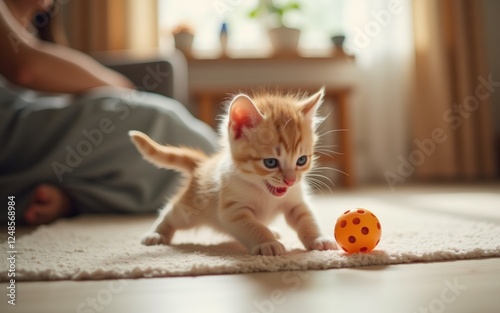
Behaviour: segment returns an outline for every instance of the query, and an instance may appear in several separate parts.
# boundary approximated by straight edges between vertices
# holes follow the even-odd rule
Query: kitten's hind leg
[[[167,218],[167,213],[172,209],[167,205],[160,213],[160,214],[152,225],[151,230],[144,235],[141,241],[142,244],[147,245],[161,245],[159,244],[167,245],[169,244],[175,232],[175,229],[169,225]]]
[[[143,237],[142,242],[145,245],[169,245],[176,231],[180,229],[188,229],[199,225],[201,220],[199,217],[200,215],[200,211],[195,209],[180,202],[170,204],[165,208],[164,208],[154,223],[150,231]]]

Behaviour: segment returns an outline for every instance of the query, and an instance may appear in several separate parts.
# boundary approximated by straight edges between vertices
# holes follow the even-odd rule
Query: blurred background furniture
[[[186,60],[183,54],[176,49],[171,53],[167,54],[156,51],[144,52],[120,51],[109,51],[93,53],[92,56],[108,67],[117,71],[128,77],[137,87],[139,90],[156,93],[175,99],[186,105],[190,104],[189,99],[187,69],[187,65]]]

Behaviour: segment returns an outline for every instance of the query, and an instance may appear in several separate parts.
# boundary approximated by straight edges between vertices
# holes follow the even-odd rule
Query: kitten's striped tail
[[[199,163],[207,159],[207,155],[200,151],[191,148],[168,146],[163,146],[154,141],[144,133],[132,130],[133,131],[128,131],[132,141],[143,156],[147,160],[158,167],[172,169],[191,175]]]

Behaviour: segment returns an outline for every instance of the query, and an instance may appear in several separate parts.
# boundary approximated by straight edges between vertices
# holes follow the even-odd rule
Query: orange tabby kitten
[[[315,134],[316,112],[322,101],[324,93],[322,89],[314,95],[305,99],[295,95],[289,95],[263,93],[250,97],[244,94],[237,95],[231,102],[220,128],[222,136],[220,152],[210,157],[192,149],[160,145],[141,132],[133,131],[129,133],[133,142],[146,159],[159,167],[174,169],[186,173],[187,179],[184,188],[175,195],[161,212],[154,224],[150,233],[146,234],[142,241],[144,245],[169,244],[176,230],[206,225],[231,235],[247,247],[252,254],[269,255],[283,255],[286,249],[267,226],[278,214],[284,214],[287,222],[297,233],[301,241],[307,249],[314,250],[336,249],[336,244],[322,235],[305,199],[308,187],[303,177],[312,167],[316,138]]]

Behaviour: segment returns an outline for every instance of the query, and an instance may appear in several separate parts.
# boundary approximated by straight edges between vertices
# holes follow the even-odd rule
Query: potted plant
[[[175,27],[172,31],[175,43],[175,47],[182,52],[187,56],[191,55],[191,51],[194,37],[194,32],[192,28],[187,24],[180,24]]]
[[[254,18],[260,15],[264,11],[266,11],[275,27],[269,30],[269,35],[275,54],[295,54],[298,44],[300,36],[300,30],[298,29],[285,26],[284,21],[284,17],[289,13],[293,11],[300,10],[300,4],[294,1],[286,2],[285,4],[279,5],[271,0],[262,0],[257,8],[250,13],[250,17]]]

